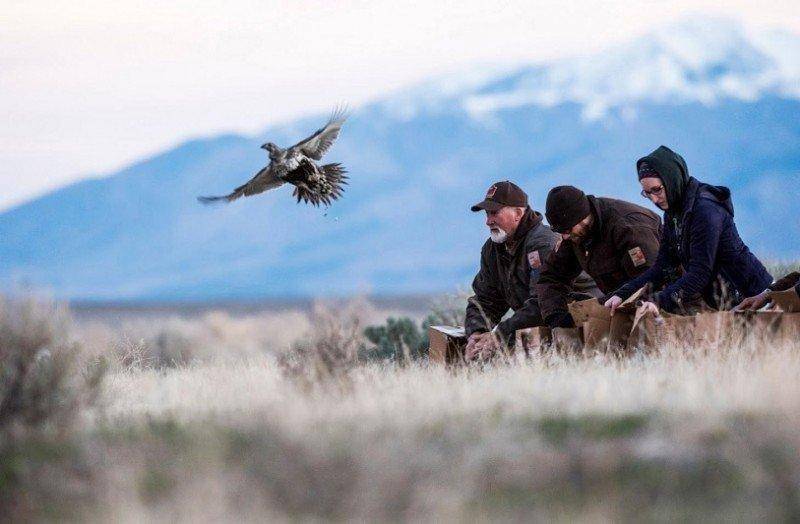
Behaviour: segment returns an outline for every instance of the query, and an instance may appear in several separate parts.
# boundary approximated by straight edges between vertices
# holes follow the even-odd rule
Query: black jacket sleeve
[[[669,312],[677,311],[679,305],[676,299],[698,294],[702,292],[715,276],[715,265],[721,233],[726,219],[729,215],[722,207],[708,200],[701,199],[696,204],[690,227],[691,240],[689,250],[688,263],[682,276],[656,295],[656,301],[661,308]]]
[[[513,337],[516,330],[544,325],[537,292],[537,287],[544,262],[551,254],[556,244],[558,236],[549,230],[535,236],[526,243],[526,260],[529,270],[529,295],[522,307],[515,311],[512,316],[498,324],[498,330],[505,341]]]
[[[536,289],[543,319],[549,327],[565,327],[574,323],[569,313],[567,306],[571,283],[580,274],[582,269],[569,241],[564,241],[544,262]]]
[[[484,244],[481,254],[481,263],[479,271],[472,283],[474,295],[469,298],[466,310],[465,332],[468,337],[473,333],[490,331],[500,320],[510,307],[505,300],[499,286],[499,276],[496,271],[496,266],[490,263],[489,257],[490,247],[488,242]]]

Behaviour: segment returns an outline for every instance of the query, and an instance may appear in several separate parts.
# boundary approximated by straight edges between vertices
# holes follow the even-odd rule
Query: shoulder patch
[[[646,264],[646,258],[641,248],[637,246],[629,250],[628,252],[634,266],[634,267],[638,267]]]
[[[530,265],[532,269],[539,269],[542,264],[540,255],[538,250],[533,250],[527,254],[528,260]]]

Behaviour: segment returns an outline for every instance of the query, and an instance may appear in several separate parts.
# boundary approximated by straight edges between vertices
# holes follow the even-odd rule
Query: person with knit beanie
[[[620,200],[589,195],[574,186],[560,186],[552,189],[547,198],[545,215],[552,229],[561,235],[562,242],[545,262],[537,286],[537,291],[542,315],[548,327],[574,327],[574,322],[567,308],[569,297],[568,290],[570,284],[583,270],[594,279],[602,293],[607,294],[648,269],[654,262],[659,248],[660,220],[655,213],[640,206]]]

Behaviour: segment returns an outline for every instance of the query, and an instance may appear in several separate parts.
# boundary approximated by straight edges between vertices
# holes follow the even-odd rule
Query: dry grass
[[[149,359],[161,328],[169,326],[186,340],[191,357],[178,363],[133,364],[117,358],[104,383],[101,403],[81,407],[81,429],[73,432],[76,460],[88,472],[82,484],[92,496],[81,515],[102,520],[421,520],[727,520],[788,520],[800,517],[800,346],[765,347],[755,343],[700,352],[672,349],[622,360],[604,357],[577,359],[549,355],[454,371],[417,362],[402,366],[363,362],[359,357],[360,329],[389,315],[361,303],[294,316],[279,318],[288,337],[274,344],[257,329],[265,317],[227,319],[211,331],[208,318],[151,322],[141,331],[108,328],[109,354],[115,340],[146,341],[138,351]],[[96,326],[77,326],[81,337],[100,328]]]

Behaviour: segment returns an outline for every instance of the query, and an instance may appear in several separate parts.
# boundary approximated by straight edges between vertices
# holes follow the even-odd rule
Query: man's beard
[[[493,242],[500,244],[504,243],[507,239],[508,235],[503,229],[498,228],[496,229],[490,229],[490,237]]]

